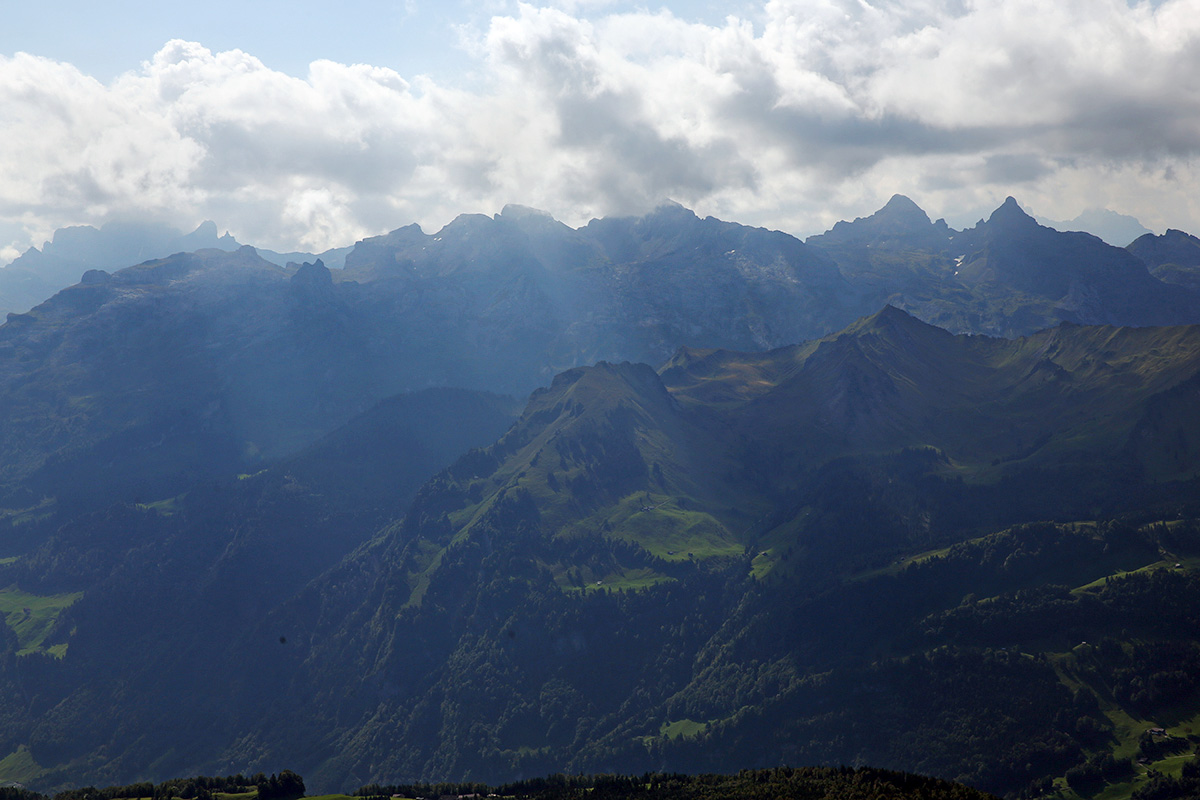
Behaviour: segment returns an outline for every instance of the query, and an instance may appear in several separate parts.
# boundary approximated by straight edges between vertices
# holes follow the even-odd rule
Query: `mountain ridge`
[[[557,668],[535,667],[511,650],[505,630],[515,630],[517,637],[532,637],[535,650],[555,665],[578,664],[567,642],[577,641],[582,650],[615,669],[609,657],[601,657],[596,638],[608,635],[586,628],[567,609],[580,598],[629,597],[618,602],[641,608],[638,592],[653,592],[664,599],[677,586],[699,587],[704,575],[720,575],[726,569],[746,570],[765,586],[783,587],[814,580],[824,565],[842,563],[842,569],[868,566],[872,550],[896,546],[886,542],[899,531],[894,527],[872,532],[842,527],[851,517],[827,504],[838,494],[829,483],[848,465],[846,451],[813,451],[814,438],[795,431],[806,430],[804,421],[789,423],[786,436],[777,427],[744,425],[734,429],[749,441],[723,433],[735,408],[723,403],[699,429],[718,432],[698,449],[706,453],[704,470],[727,457],[736,471],[749,475],[741,484],[740,509],[723,508],[708,495],[708,507],[691,495],[681,493],[682,482],[671,478],[684,463],[648,458],[646,445],[662,433],[661,416],[647,417],[633,411],[631,436],[608,435],[590,441],[586,435],[589,426],[631,406],[627,391],[647,391],[650,397],[661,397],[663,388],[650,379],[648,368],[606,364],[570,371],[532,397],[520,422],[497,445],[466,458],[427,486],[406,521],[377,540],[369,558],[361,557],[362,567],[352,565],[354,559],[338,568],[338,573],[372,571],[370,597],[393,598],[400,616],[389,641],[416,635],[430,615],[449,614],[465,637],[456,645],[439,634],[430,639],[447,660],[486,629],[499,638],[477,656],[498,660],[500,673],[525,682],[538,675],[577,685]],[[854,340],[896,347],[880,334],[897,333],[949,341],[964,351],[964,358],[991,361],[995,379],[1019,389],[1047,354],[1063,358],[1062,369],[1086,369],[1074,355],[1093,346],[1074,342],[1079,337],[1110,343],[1116,369],[1136,370],[1144,361],[1139,355],[1157,349],[1178,354],[1179,346],[1162,346],[1177,334],[1187,337],[1189,356],[1165,373],[1146,367],[1158,382],[1140,390],[1141,403],[1193,381],[1200,355],[1200,331],[1194,328],[1167,333],[1146,329],[1127,331],[1066,326],[1016,344],[1000,339],[983,341],[939,332],[893,308],[861,321],[848,331],[823,341],[825,349]],[[947,444],[912,438],[913,424],[929,426],[930,419],[921,413],[906,426],[896,426],[894,416],[884,421],[898,430],[901,439],[880,445],[884,452],[856,451],[863,467],[875,470],[892,461],[884,473],[895,478],[911,469],[934,480],[917,494],[922,496],[931,490],[956,492],[953,474],[969,478],[967,492],[991,492],[1010,478],[1025,474],[1046,481],[1058,471],[1072,476],[1076,467],[1072,460],[1035,458],[1040,450],[1053,449],[1053,441],[1039,443],[1025,452],[997,451],[984,432],[979,435],[983,452],[969,453],[975,464],[963,463],[964,454]],[[439,697],[455,696],[454,681],[482,681],[482,673],[448,673],[434,663],[401,655],[393,646],[374,648],[373,652],[391,652],[375,669],[392,676],[414,670],[427,676],[420,681]],[[406,690],[398,690],[396,701],[384,700],[391,710],[375,717],[387,737],[411,743],[415,735],[451,736],[454,729],[420,728],[421,692],[404,701]],[[479,761],[464,762],[461,747],[449,762],[432,749],[425,751],[430,760],[420,767],[412,750],[404,757],[387,756],[388,763],[401,770],[468,769],[467,764],[498,764],[510,757],[524,769],[550,763],[532,755],[524,760],[503,747],[497,751],[480,742]],[[791,369],[778,370],[777,392],[793,381],[813,379],[829,386],[829,376],[803,367],[810,360],[825,369],[821,344],[814,348],[788,348],[758,357],[790,363]],[[573,491],[570,475],[555,479],[556,488],[546,476],[562,467],[552,460],[549,442],[558,442],[559,452],[576,452],[575,463],[591,464],[590,483],[603,489],[564,504],[554,496]],[[522,601],[506,592],[524,592],[524,581],[530,581],[542,603],[560,607],[571,621],[564,630],[536,632],[542,622],[521,617]],[[662,372],[696,379],[683,368],[709,362],[717,375],[740,375],[753,382],[762,372],[748,368],[729,373],[731,354],[701,353],[679,353]],[[808,485],[788,485],[802,470],[764,456],[763,441],[803,442],[803,452],[824,470],[809,470]],[[668,408],[656,399],[650,406],[684,417],[702,412],[704,392],[686,398],[696,384],[682,384],[674,391],[680,402]],[[1124,435],[1102,436],[1106,446],[1081,448],[1088,462],[1100,457],[1119,461],[1132,434],[1128,429]],[[349,651],[315,642],[303,658],[309,665],[348,658]],[[1042,512],[1036,501],[1022,510],[1015,506],[989,525],[1011,524],[1027,514],[1036,520]],[[505,701],[491,688],[474,715],[492,713],[504,717]],[[499,568],[503,564],[503,577],[488,578],[460,598],[466,576]],[[907,546],[937,547],[937,534],[922,533],[919,523],[905,535],[914,537]],[[762,414],[768,411],[760,395],[739,401],[741,413]],[[662,531],[684,517],[690,527],[690,539],[673,539]],[[1095,370],[1076,379],[1127,387],[1129,383]],[[1108,403],[1102,393],[1089,412],[1093,419],[1108,419]],[[335,757],[320,770],[354,770],[344,754]],[[993,385],[959,396],[972,405],[995,390]],[[364,622],[354,621],[343,633],[322,638],[325,642],[349,641],[350,630],[359,630]],[[322,618],[336,618],[340,600],[327,595]],[[995,410],[971,417],[975,426],[987,428]],[[765,470],[745,470],[749,455],[768,462]],[[538,691],[536,682],[516,690],[518,699]],[[581,755],[570,764],[586,769],[595,756]],[[813,425],[849,426],[847,419],[820,420]],[[621,481],[605,482],[609,467],[616,465]],[[937,515],[949,511],[932,505],[934,531],[942,524]],[[634,717],[628,723],[635,730],[647,730],[643,717]],[[298,625],[285,609],[277,626]],[[607,730],[599,741],[619,741],[616,728]],[[1073,441],[1080,423],[1064,428],[1062,435]],[[860,362],[840,362],[840,368],[853,372],[862,368]],[[666,437],[686,436],[689,428],[684,422]],[[498,616],[476,616],[500,602]],[[573,554],[591,553],[591,561],[573,561]],[[431,556],[424,543],[436,543],[440,554]],[[644,525],[643,518],[656,518],[659,530]],[[596,709],[589,712],[594,718],[615,712]],[[677,683],[661,697],[660,703],[681,687]],[[575,688],[573,704],[586,703]],[[617,445],[618,441],[637,442],[633,449]],[[631,468],[631,459],[643,461],[640,469]],[[658,465],[664,477],[659,480],[651,463]],[[780,405],[795,409],[799,404],[791,400]],[[771,505],[785,513],[772,517]],[[717,628],[709,628],[705,636],[717,636]],[[605,541],[608,552],[594,550]],[[889,503],[910,503],[895,496]],[[616,645],[621,653],[634,645]],[[499,592],[509,599],[502,601],[492,593]],[[680,450],[659,447],[657,453]],[[442,724],[467,724],[443,719]],[[554,559],[569,559],[558,567]],[[346,578],[329,578],[341,585]],[[1057,413],[1071,415],[1070,409],[1061,409]],[[937,386],[930,391],[944,396]],[[742,396],[736,391],[721,396]]]
[[[146,222],[109,222],[97,229],[91,226],[75,226],[58,229],[41,248],[31,247],[7,265],[0,267],[0,314],[25,312],[62,290],[81,280],[80,276],[95,270],[111,272],[150,260],[161,259],[177,253],[189,253],[204,249],[235,250],[242,246],[227,232],[219,236],[216,223],[205,221],[189,234],[162,224]],[[268,260],[280,266],[313,258],[312,254],[296,252],[280,253],[264,249],[259,252]],[[319,255],[326,261],[340,266],[350,248],[335,248]]]
[[[457,443],[420,427],[438,413],[441,427],[464,427],[454,415],[503,412],[504,399],[445,389],[384,403],[302,451],[255,474],[194,482],[184,495],[23,522],[47,538],[0,568],[0,584],[63,604],[39,644],[15,636],[0,661],[0,690],[14,696],[0,749],[28,748],[47,781],[134,779],[149,762],[176,773],[265,769],[285,755],[317,785],[334,789],[376,778],[515,777],[563,770],[726,769],[791,761],[907,765],[1004,793],[1079,766],[1103,748],[1074,722],[1119,735],[1090,688],[1072,696],[1053,671],[1082,636],[1118,635],[1134,613],[1158,614],[1154,600],[1121,600],[1141,584],[1102,580],[1200,550],[1187,508],[1200,464],[1196,447],[1166,447],[1181,426],[1192,432],[1200,356],[1200,327],[1116,328],[1065,324],[1018,340],[953,334],[886,306],[827,337],[766,352],[681,348],[658,369],[629,361],[571,368],[533,392],[513,424],[503,414]],[[1066,644],[1044,645],[978,626],[996,602],[1048,616],[1107,610]],[[425,461],[413,437],[471,449],[415,488],[407,464]],[[1102,581],[1078,608],[1044,586],[1047,573],[1076,587]],[[1162,598],[1193,595],[1189,562],[1163,579]],[[1185,648],[1185,623],[1163,622],[1153,629]],[[1123,515],[1176,523],[1160,528],[1105,521]],[[939,703],[924,707],[920,686],[938,686]],[[943,737],[916,720],[928,718],[958,731]],[[165,714],[192,720],[187,728],[167,724]],[[986,758],[964,742],[989,741]],[[271,282],[296,278],[261,267]]]
[[[250,248],[177,254],[112,272],[99,271],[0,327],[0,599],[6,622],[0,650],[0,755],[27,751],[44,784],[273,768],[286,756],[322,787],[342,788],[382,777],[512,777],[566,770],[730,769],[798,760],[916,767],[1013,795],[1138,750],[1122,720],[1157,721],[1169,697],[1191,713],[1194,682],[1155,665],[1200,662],[1200,629],[1176,609],[1196,608],[1200,455],[1195,403],[1200,371],[1200,326],[1084,325],[1080,322],[1188,319],[1194,294],[1159,282],[1135,253],[1040,226],[1011,199],[973,229],[955,232],[902,197],[814,242],[697,215],[679,206],[572,229],[528,208],[459,218],[432,236],[413,226],[359,244],[338,271],[318,260],[279,268]],[[514,421],[510,402],[480,388],[531,395]],[[1077,643],[1111,639],[1095,659]]]

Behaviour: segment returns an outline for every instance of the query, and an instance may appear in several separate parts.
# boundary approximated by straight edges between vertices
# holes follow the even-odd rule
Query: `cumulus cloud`
[[[1200,228],[1196,186],[1200,112],[1200,0],[1133,3],[1113,0],[769,0],[756,17],[712,26],[688,22],[668,12],[611,13],[603,1],[516,6],[470,43],[478,78],[469,90],[376,67],[315,61],[303,79],[272,71],[250,54],[173,40],[136,71],[103,85],[69,65],[23,54],[0,59],[0,170],[0,230],[21,229],[32,242],[60,225],[148,215],[185,225],[211,217],[243,240],[279,248],[322,249],[416,221],[436,227],[461,211],[496,211],[507,201],[542,207],[573,224],[604,214],[637,213],[671,197],[701,212],[806,234],[875,209],[894,191],[909,194],[936,216],[964,225],[1011,193],[1046,217],[1069,218],[1097,204],[1135,215],[1153,227]]]

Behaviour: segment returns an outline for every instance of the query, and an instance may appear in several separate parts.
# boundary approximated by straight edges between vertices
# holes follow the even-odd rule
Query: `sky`
[[[1096,207],[1131,215],[1158,233],[1171,226],[1200,234],[1200,0],[770,0],[762,2],[687,0],[641,5],[620,0],[331,2],[260,0],[191,2],[5,0],[0,31],[0,265],[67,225],[150,219],[188,230],[209,218],[242,241],[277,250],[321,251],[417,222],[431,232],[461,213],[496,213],[508,202],[540,208],[573,226],[600,216],[641,214],[669,199],[707,215],[806,236],[874,211],[899,192],[955,227],[968,227],[1012,194],[1028,212],[1064,220]]]

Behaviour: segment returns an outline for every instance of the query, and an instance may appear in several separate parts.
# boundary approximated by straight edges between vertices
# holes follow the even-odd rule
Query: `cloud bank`
[[[209,217],[244,240],[279,249],[324,249],[416,221],[434,228],[462,211],[495,211],[509,201],[539,207],[574,225],[607,214],[639,213],[670,197],[705,214],[807,234],[879,207],[893,192],[907,193],[933,214],[965,225],[1011,193],[1042,215],[1068,219],[1095,205],[1134,215],[1150,226],[1200,230],[1200,193],[1196,192],[1200,123],[1200,0],[1128,3],[1123,0],[770,0],[754,19],[729,18],[722,26],[694,24],[666,12],[587,15],[522,4],[468,44],[477,80],[467,89],[365,65],[314,61],[304,79],[273,71],[244,51],[211,52],[200,44],[172,40],[139,69],[104,85],[69,65],[22,53],[0,60],[0,245],[7,259],[62,225],[150,217],[185,227]]]

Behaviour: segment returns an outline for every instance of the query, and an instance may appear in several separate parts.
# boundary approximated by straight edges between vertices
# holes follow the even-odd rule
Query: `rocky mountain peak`
[[[1036,220],[1024,211],[1013,197],[1009,196],[1000,207],[994,211],[987,221],[989,227],[1009,228],[1018,226],[1023,227],[1037,226]]]
[[[845,332],[860,336],[868,334],[880,335],[890,340],[898,337],[899,342],[907,344],[913,341],[913,337],[934,336],[940,339],[946,334],[944,330],[923,321],[905,311],[888,303],[878,312],[862,319],[847,328]]]
[[[875,246],[912,246],[935,249],[945,243],[950,231],[942,220],[937,224],[932,222],[924,210],[908,197],[896,193],[881,209],[869,216],[857,218],[852,222],[839,221],[826,233],[808,238],[805,243],[821,246],[864,245]]]
[[[317,259],[314,263],[303,263],[291,278],[291,285],[315,289],[332,287],[332,276],[330,270],[326,267],[321,259]]]
[[[1176,229],[1168,229],[1162,236],[1148,233],[1136,239],[1125,249],[1143,262],[1153,275],[1164,282],[1200,291],[1200,238]]]
[[[552,215],[546,211],[518,204],[506,204],[496,218],[503,218],[509,220],[517,220],[530,218],[541,219],[553,219]]]
[[[885,205],[871,217],[881,221],[886,220],[911,225],[926,226],[931,224],[930,218],[916,203],[906,196],[899,194],[894,194]]]
[[[1181,241],[1196,242],[1200,241],[1196,237],[1181,230],[1168,228],[1161,238],[1168,241]]]
[[[644,219],[662,222],[692,222],[700,218],[690,209],[672,200],[667,200],[657,206],[650,214],[646,215]]]

